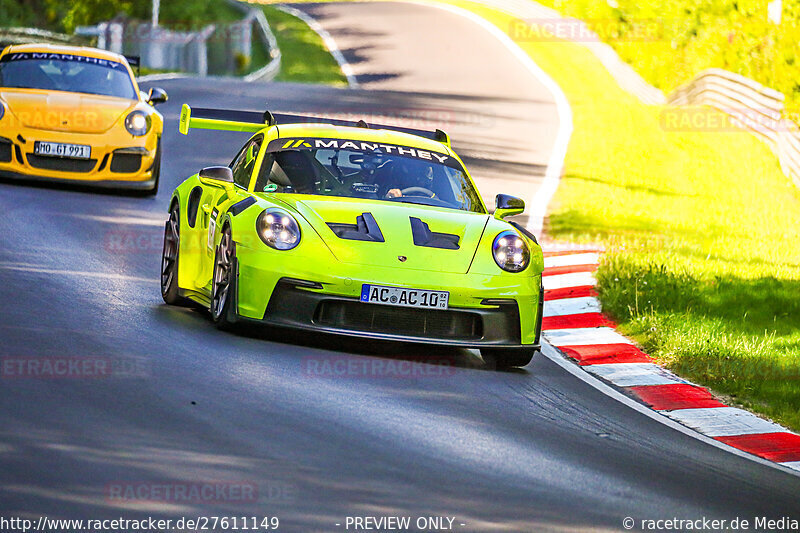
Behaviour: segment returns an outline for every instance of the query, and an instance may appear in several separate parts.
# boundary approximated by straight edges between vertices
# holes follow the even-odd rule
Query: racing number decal
[[[215,235],[216,223],[216,219],[218,215],[218,211],[215,207],[211,214],[209,219],[208,234],[208,240],[207,245],[210,250],[214,250]]]

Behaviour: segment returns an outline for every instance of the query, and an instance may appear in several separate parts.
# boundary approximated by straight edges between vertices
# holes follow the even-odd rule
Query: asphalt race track
[[[344,531],[346,516],[450,516],[457,531],[622,530],[622,519],[799,517],[800,478],[725,452],[670,429],[601,394],[541,355],[517,373],[488,371],[474,353],[288,334],[226,333],[215,330],[204,311],[166,307],[160,297],[158,279],[163,226],[171,188],[203,166],[227,163],[245,138],[240,134],[194,131],[184,137],[176,131],[180,105],[327,113],[441,118],[488,199],[501,190],[529,197],[543,172],[554,133],[555,110],[550,95],[530,75],[516,69],[513,56],[478,26],[447,11],[410,5],[353,3],[306,7],[336,38],[363,85],[357,90],[285,84],[249,85],[233,80],[172,80],[153,83],[167,89],[171,101],[160,108],[167,120],[161,190],[154,200],[62,188],[0,183],[0,285],[3,297],[0,319],[0,357],[70,356],[100,359],[128,371],[122,375],[63,379],[1,378],[0,383],[0,516],[83,518],[215,516],[278,516],[284,531]],[[199,502],[159,497],[131,502],[114,496],[114,487],[216,482],[257,486],[257,497],[249,499],[222,495]],[[419,365],[424,376],[387,377],[387,365],[425,358],[449,364]],[[369,369],[342,376],[318,371],[342,359]]]

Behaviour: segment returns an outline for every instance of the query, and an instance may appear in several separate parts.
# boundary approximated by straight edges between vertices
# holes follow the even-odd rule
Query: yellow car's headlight
[[[129,133],[135,136],[142,136],[148,133],[152,125],[152,121],[149,115],[140,110],[134,110],[125,118],[125,127]]]

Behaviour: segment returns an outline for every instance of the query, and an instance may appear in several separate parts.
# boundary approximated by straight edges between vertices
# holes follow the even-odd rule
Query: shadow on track
[[[455,347],[374,339],[369,339],[319,332],[312,333],[286,328],[239,323],[233,326],[229,331],[220,333],[242,338],[261,340],[267,342],[323,350],[336,353],[335,357],[368,357],[385,359],[391,361],[404,361],[422,365],[433,365],[463,369],[496,371],[495,367],[486,363],[478,356],[478,351]],[[215,329],[208,316],[208,310],[196,303],[189,310],[192,316],[199,318],[211,329]],[[175,321],[174,327],[188,326],[184,315],[179,319],[170,312],[160,313],[166,321]],[[523,368],[503,370],[510,373],[529,374]],[[160,309],[166,311],[175,309],[165,305]],[[198,325],[192,319],[193,327]]]
[[[94,194],[116,197],[143,198],[154,197],[149,191],[128,190],[112,188],[95,185],[91,185],[90,182],[82,183],[67,181],[56,181],[44,180],[33,178],[29,180],[23,179],[0,177],[0,185],[9,185],[19,187],[50,190]]]

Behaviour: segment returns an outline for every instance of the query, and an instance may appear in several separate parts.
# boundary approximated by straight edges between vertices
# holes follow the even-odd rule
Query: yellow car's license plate
[[[34,154],[39,155],[70,158],[81,159],[89,159],[91,156],[91,147],[87,145],[81,145],[39,141],[34,142]]]

